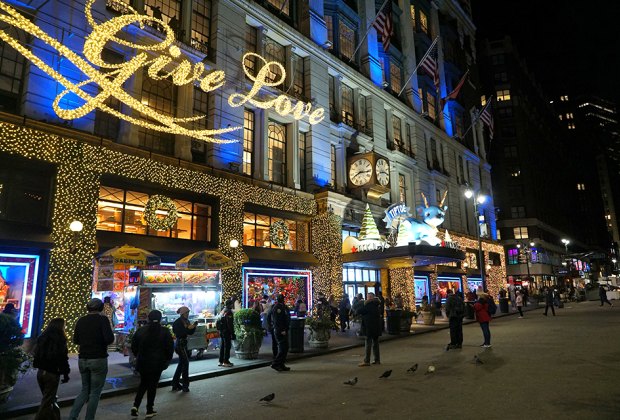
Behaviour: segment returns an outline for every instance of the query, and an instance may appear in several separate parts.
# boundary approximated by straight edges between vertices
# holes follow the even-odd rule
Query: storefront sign
[[[197,83],[203,91],[208,92],[221,88],[225,82],[225,73],[219,69],[208,73],[203,62],[193,63],[182,57],[180,48],[175,45],[174,31],[163,20],[140,14],[128,5],[128,13],[98,24],[94,20],[91,9],[95,0],[87,0],[85,7],[85,16],[93,30],[84,41],[83,57],[49,35],[7,3],[0,1],[0,21],[22,30],[33,37],[39,39],[82,72],[86,80],[75,83],[47,63],[31,49],[9,34],[4,30],[0,30],[0,39],[5,42],[48,75],[65,87],[54,100],[53,107],[59,117],[70,120],[82,117],[97,109],[136,125],[162,132],[183,135],[208,142],[221,143],[236,143],[239,139],[224,139],[218,136],[243,129],[239,126],[217,129],[198,129],[186,128],[183,124],[191,125],[207,116],[173,117],[156,111],[133,96],[122,87],[124,83],[142,69],[147,69],[148,77],[154,80],[168,79],[177,86]],[[282,84],[287,76],[284,67],[279,62],[269,62],[255,53],[246,53],[242,59],[243,71],[254,84],[247,94],[237,93],[230,95],[228,102],[231,107],[241,107],[248,103],[262,109],[272,108],[280,115],[291,115],[297,120],[307,117],[310,124],[316,124],[324,120],[324,108],[313,109],[313,104],[299,101],[293,105],[285,94],[270,100],[258,100],[256,96],[264,86],[276,86]],[[146,25],[159,27],[166,38],[162,41],[151,45],[151,39],[143,44],[135,43],[116,35],[132,24],[141,28]],[[109,42],[136,50],[136,55],[124,63],[108,63],[103,58],[103,50]],[[148,117],[150,121],[123,114],[103,103],[110,97],[116,98],[128,108]],[[82,104],[71,108],[62,108],[61,103],[70,92],[82,100]],[[248,56],[253,56],[262,62],[254,77],[243,61]],[[280,78],[269,82],[270,70],[274,67],[279,70]],[[81,88],[98,86],[98,93],[94,96]],[[150,54],[160,54],[154,58]]]

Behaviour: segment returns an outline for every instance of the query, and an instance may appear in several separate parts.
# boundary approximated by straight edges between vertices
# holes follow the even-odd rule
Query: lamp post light
[[[570,277],[570,271],[571,265],[568,256],[568,245],[569,245],[571,241],[569,239],[563,238],[561,240],[565,247],[565,257],[564,257],[566,261],[567,272],[566,276],[569,277]]]
[[[536,245],[533,241],[529,243],[529,247],[527,244],[517,243],[517,248],[525,254],[526,260],[527,278],[529,283],[531,277],[529,265],[531,260],[531,256],[532,248]]]
[[[464,196],[468,199],[474,199],[473,202],[475,212],[476,226],[476,235],[478,243],[478,267],[480,271],[481,280],[483,285],[483,288],[486,289],[486,284],[485,267],[483,257],[482,244],[480,232],[480,217],[479,206],[485,203],[487,199],[486,195],[479,192],[475,192],[471,189],[468,188],[464,193]]]

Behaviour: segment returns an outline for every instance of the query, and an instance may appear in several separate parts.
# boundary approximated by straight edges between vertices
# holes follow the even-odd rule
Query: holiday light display
[[[181,49],[174,44],[174,31],[163,20],[140,14],[127,4],[127,13],[100,24],[96,23],[92,15],[92,7],[95,0],[88,0],[85,5],[85,15],[92,31],[85,39],[83,54],[86,59],[49,35],[7,3],[0,1],[0,21],[20,29],[43,42],[56,51],[84,74],[85,80],[75,83],[48,64],[30,48],[4,30],[0,30],[0,38],[28,60],[66,88],[57,95],[52,105],[54,110],[59,117],[70,120],[82,117],[97,109],[136,125],[162,132],[187,136],[207,142],[222,143],[238,142],[238,139],[225,139],[218,136],[243,129],[239,126],[216,129],[195,129],[182,126],[203,119],[205,115],[186,117],[173,117],[157,111],[133,96],[123,88],[123,84],[142,68],[147,69],[148,76],[155,80],[170,79],[177,87],[197,82],[203,91],[208,92],[221,88],[225,82],[225,73],[220,70],[208,72],[202,62],[193,64],[181,56]],[[312,109],[312,104],[299,101],[295,106],[285,94],[271,100],[259,101],[254,98],[264,86],[277,86],[285,81],[286,74],[281,63],[268,61],[256,54],[248,52],[242,60],[243,70],[254,83],[250,91],[245,95],[237,93],[230,96],[228,102],[231,107],[239,107],[248,102],[261,109],[273,108],[280,115],[292,115],[296,120],[307,116],[310,124],[316,124],[322,121],[325,113],[323,108]],[[129,41],[117,35],[130,25],[156,25],[166,35],[161,42],[141,44]],[[108,63],[103,58],[103,51],[108,43],[116,43],[138,52],[130,60],[120,63]],[[152,121],[124,114],[103,103],[110,97],[116,98],[129,109],[133,109]],[[244,63],[245,57],[252,54],[262,61],[263,65],[254,77]],[[61,102],[70,93],[80,98],[84,103],[71,109],[61,107]],[[280,78],[271,82],[267,79],[272,67],[279,69]],[[81,88],[94,84],[100,88],[94,97]],[[156,58],[150,57],[154,53],[160,53]]]

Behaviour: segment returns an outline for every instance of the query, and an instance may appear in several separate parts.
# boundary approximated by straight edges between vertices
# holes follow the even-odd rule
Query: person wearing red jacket
[[[488,311],[488,304],[484,295],[474,304],[474,309],[477,321],[478,321],[482,330],[484,339],[484,343],[480,347],[488,348],[491,347],[491,335],[489,325],[491,318],[491,316]]]

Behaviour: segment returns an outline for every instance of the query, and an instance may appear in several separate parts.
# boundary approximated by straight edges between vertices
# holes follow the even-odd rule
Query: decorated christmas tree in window
[[[380,241],[381,239],[378,229],[368,204],[367,204],[363,218],[360,232],[358,238],[361,241]]]

